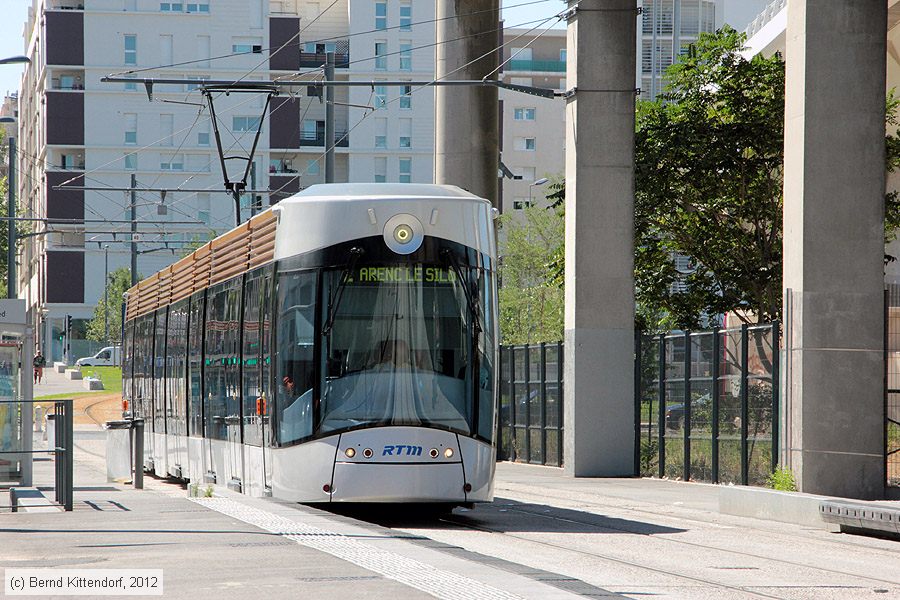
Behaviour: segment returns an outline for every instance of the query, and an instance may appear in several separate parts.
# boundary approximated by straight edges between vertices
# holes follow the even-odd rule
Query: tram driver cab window
[[[288,272],[280,275],[278,290],[277,377],[279,383],[275,408],[277,423],[278,441],[280,445],[288,445],[312,435],[314,406],[313,394],[315,366],[314,362],[316,278],[316,272]]]

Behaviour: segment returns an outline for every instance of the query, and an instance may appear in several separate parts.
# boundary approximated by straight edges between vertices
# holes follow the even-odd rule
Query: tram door
[[[242,354],[241,358],[242,372],[242,404],[244,484],[246,493],[255,496],[261,496],[265,494],[268,481],[266,474],[266,429],[268,405],[268,394],[264,383],[267,379],[268,373],[265,363],[267,342],[266,335],[267,319],[263,308],[266,304],[265,300],[270,279],[260,270],[249,274],[244,285],[243,310]]]
[[[260,422],[262,433],[262,449],[264,494],[271,494],[272,468],[271,448],[273,443],[272,434],[272,418],[271,418],[273,391],[270,387],[272,373],[271,369],[272,335],[272,310],[274,287],[274,281],[272,271],[268,269],[263,279],[261,294],[261,376],[260,380],[261,394],[264,404]]]

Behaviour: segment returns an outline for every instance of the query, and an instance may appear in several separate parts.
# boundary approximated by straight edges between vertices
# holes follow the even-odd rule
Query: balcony
[[[55,72],[51,74],[50,89],[55,90],[69,90],[84,91],[84,72]]]
[[[46,4],[46,8],[56,10],[84,10],[84,2],[79,0],[49,0]]]
[[[546,72],[561,73],[566,73],[566,62],[558,60],[520,60],[514,59],[505,64],[504,71]]]
[[[299,145],[303,147],[312,146],[325,147],[325,133],[321,131],[314,133],[300,131]],[[349,138],[348,131],[335,131],[335,139],[337,140],[336,147],[349,147]]]
[[[300,54],[300,64],[301,68],[317,68],[321,67],[325,64],[327,52],[335,52],[335,68],[348,68],[350,61],[350,47],[349,40],[344,39],[326,43],[307,43],[303,45]]]

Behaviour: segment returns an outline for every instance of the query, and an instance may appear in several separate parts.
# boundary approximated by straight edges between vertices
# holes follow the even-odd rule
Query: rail
[[[787,0],[774,0],[750,23],[745,31],[748,40],[751,38],[770,22],[771,22],[779,12],[787,7]]]

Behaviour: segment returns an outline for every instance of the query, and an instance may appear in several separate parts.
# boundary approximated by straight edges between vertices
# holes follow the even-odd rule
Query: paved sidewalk
[[[75,381],[67,379],[64,373],[56,373],[52,366],[49,366],[43,370],[43,379],[41,383],[34,385],[33,393],[35,398],[49,395],[83,393],[87,391],[84,387],[82,381]],[[105,393],[101,391],[95,393]]]

